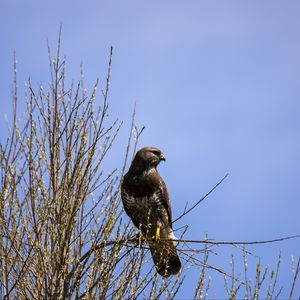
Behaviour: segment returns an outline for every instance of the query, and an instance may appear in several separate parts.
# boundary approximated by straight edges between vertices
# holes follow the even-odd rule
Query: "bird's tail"
[[[159,274],[164,277],[168,277],[171,275],[175,275],[179,272],[181,268],[181,264],[176,248],[174,241],[160,240],[158,241],[154,241],[149,243],[150,249],[154,263]]]

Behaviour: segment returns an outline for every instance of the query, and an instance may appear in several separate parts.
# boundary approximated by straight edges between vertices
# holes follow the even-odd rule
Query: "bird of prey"
[[[181,263],[178,255],[176,249],[175,237],[172,228],[172,216],[170,198],[165,184],[157,170],[157,166],[162,160],[165,161],[165,158],[160,149],[153,147],[144,147],[137,152],[132,162],[128,172],[124,176],[121,188],[121,195],[125,211],[132,221],[135,226],[141,230],[143,236],[147,239],[157,271],[161,276],[166,277],[177,274],[181,268]]]

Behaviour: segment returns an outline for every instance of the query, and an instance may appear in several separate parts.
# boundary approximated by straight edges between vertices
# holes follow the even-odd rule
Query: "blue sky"
[[[147,126],[138,146],[152,145],[160,147],[167,158],[167,162],[159,167],[168,186],[173,205],[173,216],[180,215],[187,201],[192,204],[203,195],[228,172],[229,176],[220,188],[178,225],[191,224],[186,238],[202,239],[206,233],[215,240],[261,240],[299,234],[300,154],[300,3],[295,1],[73,1],[0,1],[0,120],[3,125],[4,113],[10,114],[10,96],[12,84],[12,56],[15,49],[18,57],[18,75],[20,99],[25,95],[21,85],[30,76],[33,83],[47,82],[49,77],[46,36],[54,48],[61,23],[63,27],[62,40],[62,53],[67,55],[68,78],[79,79],[80,63],[84,64],[86,86],[91,88],[97,77],[104,81],[110,45],[114,47],[110,100],[110,117],[124,120],[125,124],[118,141],[112,153],[114,157],[113,167],[120,167],[128,134],[131,113],[135,102],[137,103],[137,124]],[[300,240],[291,240],[279,244],[252,247],[251,251],[260,256],[262,264],[271,264],[274,268],[280,248],[283,254],[282,285],[288,287],[291,275],[290,268],[290,255],[300,256]],[[227,268],[232,248],[220,248],[218,264]],[[214,291],[218,297],[222,297],[222,281]],[[191,269],[189,277],[197,273]],[[20,110],[25,106],[20,102]]]

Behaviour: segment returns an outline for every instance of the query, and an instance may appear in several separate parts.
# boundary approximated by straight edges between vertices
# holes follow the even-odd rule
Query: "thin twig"
[[[218,186],[222,184],[222,182],[226,179],[229,174],[227,173],[212,189],[199,200],[190,208],[187,210],[174,220],[173,220],[172,224],[173,224],[186,215],[190,212],[211,194]]]

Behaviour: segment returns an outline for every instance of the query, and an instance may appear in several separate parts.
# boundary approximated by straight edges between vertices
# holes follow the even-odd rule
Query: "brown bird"
[[[125,211],[136,227],[140,229],[143,235],[148,241],[154,263],[159,274],[165,277],[177,274],[181,268],[181,263],[176,250],[176,243],[172,240],[176,239],[173,233],[172,226],[172,216],[170,200],[166,185],[157,170],[158,164],[165,158],[160,149],[153,147],[144,147],[137,152],[127,173],[124,177],[121,188],[121,195]]]

